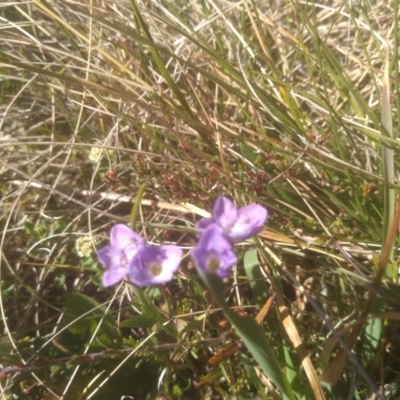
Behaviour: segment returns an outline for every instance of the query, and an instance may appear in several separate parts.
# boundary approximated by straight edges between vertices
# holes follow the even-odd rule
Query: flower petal
[[[171,245],[163,245],[165,246],[161,246],[161,248],[164,252],[164,256],[165,256],[164,260],[162,264],[163,268],[163,270],[167,270],[172,271],[173,274],[176,271],[179,266],[182,259],[183,252],[182,249],[177,246]]]
[[[267,218],[267,210],[263,207],[257,204],[253,204],[242,208],[238,210],[238,217],[236,223],[232,227],[230,231],[227,235],[229,239],[235,242],[244,240],[249,238],[259,232],[262,228]]]
[[[118,268],[112,268],[104,272],[102,280],[104,286],[107,287],[115,284],[121,281],[128,273],[128,269],[126,268],[120,267]]]
[[[108,267],[111,265],[112,261],[112,256],[111,252],[112,248],[111,246],[105,246],[97,251],[97,255],[98,259],[103,266],[107,266]]]
[[[161,283],[167,282],[172,280],[174,274],[178,268],[180,264],[182,258],[183,252],[179,247],[171,245],[167,245],[169,246],[164,246],[160,247],[164,250],[164,259],[161,264],[162,268],[161,273],[153,278],[156,284]]]
[[[146,246],[142,245],[144,246],[139,246],[135,243],[134,243],[125,247],[123,251],[129,264],[130,262],[138,252],[139,251]]]
[[[214,272],[221,277],[227,277],[232,266],[237,262],[237,258],[233,251],[232,245],[218,226],[213,225],[204,232],[199,241],[199,245],[190,252],[196,264],[205,272],[210,273]]]
[[[148,247],[141,249],[131,262],[129,269],[129,277],[134,284],[141,286],[148,286],[167,282],[173,279],[173,275],[179,266],[182,256],[182,250],[176,246],[163,246],[159,247],[153,246],[148,246]]]
[[[229,233],[232,227],[235,223],[238,217],[238,213],[237,209],[232,201],[225,197],[221,196],[216,201],[214,205],[213,212],[213,217],[224,231],[224,233]]]
[[[98,250],[97,255],[98,259],[102,265],[108,268],[117,268],[121,267],[126,268],[128,267],[128,260],[124,252],[121,250],[112,246],[108,245]]]
[[[110,240],[111,246],[121,249],[125,248],[129,245],[133,246],[133,245],[137,246],[137,251],[145,245],[145,240],[138,234],[132,230],[127,226],[123,224],[118,224],[113,226],[110,232]]]
[[[203,218],[196,223],[196,228],[201,231],[202,231],[206,230],[209,226],[216,223],[216,220],[213,218]]]

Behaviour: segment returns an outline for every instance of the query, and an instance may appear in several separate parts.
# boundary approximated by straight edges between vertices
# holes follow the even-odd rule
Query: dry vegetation
[[[136,227],[150,242],[176,243],[188,251],[196,242],[195,221],[208,210],[219,195],[230,195],[241,205],[255,201],[269,208],[268,228],[259,234],[259,241],[239,246],[237,253],[243,256],[233,279],[227,283],[230,304],[255,316],[274,289],[278,298],[262,326],[298,400],[318,397],[318,384],[309,380],[315,371],[323,380],[326,399],[369,399],[375,391],[387,391],[386,399],[396,399],[399,374],[399,308],[397,244],[382,267],[382,252],[391,248],[389,229],[392,222],[399,161],[391,158],[400,146],[396,137],[400,110],[398,48],[398,1],[328,1],[316,4],[300,1],[190,1],[12,0],[0,2],[0,189],[1,319],[0,356],[3,367],[13,369],[0,371],[3,399],[118,399],[125,395],[143,399],[219,399],[281,398],[278,392],[244,349],[211,369],[206,362],[230,340],[221,325],[225,316],[217,311],[187,258],[173,284],[143,292],[126,283],[107,290],[101,287],[102,268],[96,260],[95,249],[107,240],[109,229],[116,222],[129,222],[135,198],[144,187],[144,195],[137,198]],[[353,348],[355,356],[339,372],[339,383],[327,367],[339,351],[324,318],[328,318],[345,340],[352,326],[363,327]],[[374,287],[379,291],[370,313],[379,317],[359,322]],[[257,248],[262,268],[256,272],[245,263]],[[275,304],[288,307],[293,324],[289,329]],[[295,340],[300,340],[312,363],[304,365]],[[305,285],[305,295],[295,282]]]

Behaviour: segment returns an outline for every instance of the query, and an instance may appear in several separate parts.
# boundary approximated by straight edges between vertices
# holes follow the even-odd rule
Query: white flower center
[[[125,253],[123,253],[123,256],[122,254],[120,262],[121,266],[125,267],[128,263],[128,261],[127,257]]]

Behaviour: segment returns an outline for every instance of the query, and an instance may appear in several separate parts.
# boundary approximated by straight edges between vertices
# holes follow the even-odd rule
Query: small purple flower
[[[129,265],[129,277],[132,282],[133,283],[139,286],[149,286],[167,282],[171,280],[180,263],[182,256],[182,251],[179,247],[171,245],[159,246],[161,247],[149,246],[144,248],[138,252]]]
[[[228,276],[231,267],[237,262],[237,258],[233,251],[232,244],[223,233],[221,228],[214,223],[207,228],[205,230],[200,238],[198,246],[191,251],[191,254],[195,262],[204,272],[209,273],[213,272],[222,278]]]
[[[195,225],[200,231],[204,231],[210,226],[215,224],[219,226],[227,237],[232,242],[238,242],[249,238],[257,233],[262,229],[267,217],[267,210],[263,207],[257,204],[253,204],[237,209],[232,201],[225,197],[219,197],[215,202],[211,218],[203,218]]]
[[[128,274],[130,262],[138,252],[145,248],[145,240],[139,235],[123,224],[118,224],[111,228],[110,237],[110,244],[102,248],[97,252],[97,256],[102,265],[105,266],[106,270],[103,276],[103,285],[107,287],[117,283],[123,279]]]

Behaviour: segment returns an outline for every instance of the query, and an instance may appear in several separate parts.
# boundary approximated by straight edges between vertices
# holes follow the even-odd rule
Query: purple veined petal
[[[198,266],[206,273],[217,273],[218,276],[222,277],[226,277],[233,265],[237,262],[237,258],[233,250],[232,244],[230,242],[223,234],[221,229],[217,226],[213,225],[204,232],[200,239],[198,246],[191,251],[191,255]]]
[[[162,267],[163,271],[169,271],[172,275],[175,273],[179,266],[181,262],[183,254],[183,250],[178,247],[173,245],[163,245],[165,246],[161,246],[161,248],[164,252],[165,257],[162,263]]]
[[[102,282],[105,287],[107,287],[115,284],[119,282],[124,279],[124,278],[128,273],[128,268],[124,267],[120,267],[116,268],[112,268],[105,271],[103,275]]]
[[[97,251],[97,255],[98,259],[103,266],[110,266],[112,261],[113,256],[112,255],[112,249],[114,249],[110,246],[105,246]]]
[[[222,228],[215,224],[210,226],[204,231],[199,240],[198,247],[206,248],[207,250],[224,251],[232,248],[232,245],[224,234]]]
[[[237,262],[237,257],[233,250],[230,250],[225,252],[221,257],[220,255],[220,265],[217,274],[219,277],[224,278],[229,276],[232,268]]]
[[[153,280],[153,284],[157,284],[172,281],[174,274],[178,268],[180,264],[182,257],[182,251],[179,247],[170,245],[168,246],[161,246],[164,251],[164,258],[161,264],[161,271],[159,275],[154,276]]]
[[[202,231],[206,230],[209,226],[216,223],[215,219],[213,218],[203,218],[196,223],[196,228],[201,231]]]
[[[129,273],[129,265],[131,261],[135,256],[145,245],[145,240],[139,235],[123,224],[117,224],[111,229],[110,236],[110,245],[101,248],[97,253],[98,258],[101,263],[106,269],[103,275],[103,285],[107,287],[119,282]]]
[[[126,269],[128,266],[128,260],[125,253],[122,250],[109,245],[98,250],[97,256],[101,264],[107,268],[113,269],[121,267]]]
[[[221,196],[216,201],[214,205],[213,212],[213,217],[221,228],[223,229],[224,233],[228,234],[232,227],[235,223],[238,217],[238,213],[237,209],[232,201],[225,197]]]
[[[132,230],[127,226],[123,224],[118,224],[113,226],[110,232],[110,240],[111,246],[121,249],[123,249],[130,245],[136,245],[138,250],[145,245],[145,240],[138,234]]]
[[[182,256],[182,250],[176,246],[163,246],[159,247],[153,246],[149,246],[140,250],[131,262],[129,268],[129,276],[131,281],[138,286],[149,286],[167,282],[172,280],[173,276],[180,264]]]
[[[203,248],[197,247],[191,251],[191,255],[196,263],[204,272],[209,273],[215,273],[222,278],[226,277],[228,276],[233,265],[237,262],[237,258],[233,251],[229,250],[224,252],[207,251]]]
[[[139,246],[135,243],[134,243],[125,247],[123,251],[129,263],[140,250],[141,249],[145,247],[143,244],[143,246]]]
[[[227,235],[233,242],[241,241],[249,238],[259,232],[262,228],[267,218],[267,210],[263,207],[257,204],[253,204],[242,208],[238,212],[238,217],[236,222],[230,231]]]
[[[105,266],[106,270],[103,275],[102,281],[104,286],[107,287],[119,282],[128,274],[128,260],[123,250],[110,246],[106,246],[102,248],[97,252],[98,259],[104,267]]]

